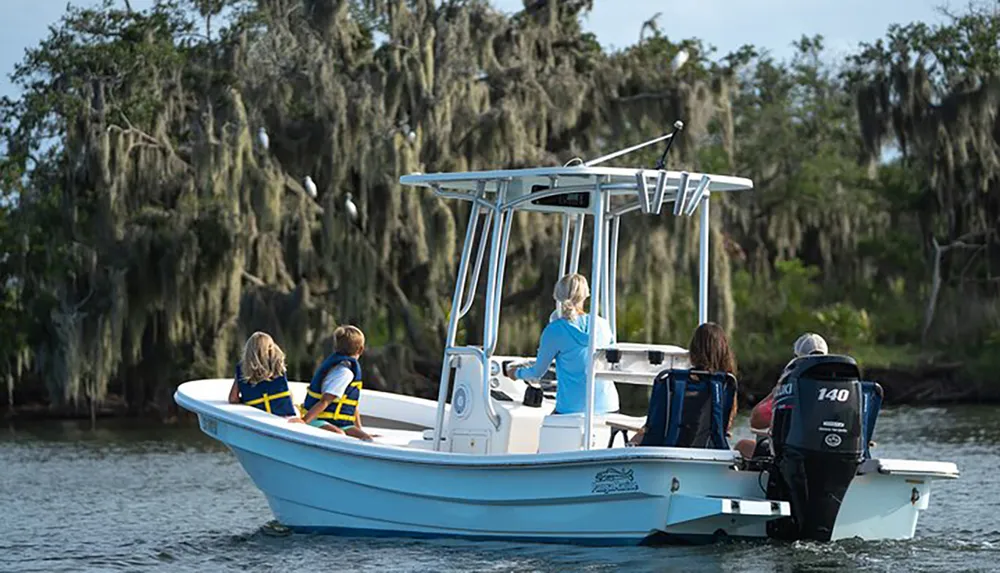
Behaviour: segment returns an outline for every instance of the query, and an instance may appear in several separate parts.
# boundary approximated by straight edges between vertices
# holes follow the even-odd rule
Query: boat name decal
[[[638,491],[639,487],[635,481],[632,469],[625,469],[609,468],[595,474],[592,486],[592,493],[601,494],[605,494]]]
[[[202,419],[202,427],[205,432],[213,435],[217,435],[218,431],[218,425],[216,420],[212,418],[204,417]]]

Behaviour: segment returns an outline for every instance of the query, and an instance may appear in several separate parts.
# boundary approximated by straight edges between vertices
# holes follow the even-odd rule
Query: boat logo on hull
[[[592,486],[592,493],[606,494],[638,491],[639,487],[635,481],[632,469],[627,469],[609,468],[595,474]]]
[[[201,427],[206,433],[214,436],[218,436],[218,424],[216,420],[208,417],[202,416],[200,422],[201,420]]]

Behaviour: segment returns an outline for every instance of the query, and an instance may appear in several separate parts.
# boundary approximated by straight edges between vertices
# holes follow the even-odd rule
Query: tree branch
[[[986,246],[982,244],[968,244],[965,240],[984,234],[983,232],[971,232],[963,235],[947,245],[941,246],[932,234],[931,239],[932,245],[934,249],[931,286],[931,291],[925,312],[923,328],[922,329],[921,344],[926,345],[929,332],[933,321],[942,280],[940,269],[943,255],[952,249],[978,249]]]
[[[659,99],[664,99],[668,98],[672,95],[671,92],[643,92],[635,95],[615,98],[611,101],[615,103],[630,103],[636,101]]]
[[[262,287],[266,286],[266,283],[260,278],[255,276],[244,270],[242,273],[242,277],[257,286]]]
[[[134,127],[125,115],[123,113],[122,115],[128,128],[122,128],[121,126],[114,124],[108,126],[107,132],[116,131],[124,135],[129,134],[136,135],[145,140],[147,144],[159,147],[163,146],[162,142],[158,140],[144,131]]]

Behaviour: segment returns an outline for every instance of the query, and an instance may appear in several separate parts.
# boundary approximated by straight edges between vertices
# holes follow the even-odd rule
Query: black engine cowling
[[[829,540],[844,496],[861,462],[864,449],[864,433],[862,427],[862,391],[858,367],[854,359],[844,356],[822,355],[802,357],[796,360],[781,380],[775,397],[772,425],[772,446],[775,456],[768,483],[768,498],[788,500],[791,504],[792,517],[768,523],[768,535],[775,538]]]

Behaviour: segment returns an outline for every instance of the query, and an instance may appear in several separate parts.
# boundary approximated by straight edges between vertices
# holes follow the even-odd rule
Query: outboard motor
[[[767,526],[768,537],[784,539],[830,540],[842,500],[860,464],[865,450],[862,423],[862,391],[859,368],[851,357],[831,355],[799,357],[783,376],[776,392],[772,424],[772,446],[774,453],[774,466],[769,476],[767,498],[790,501],[792,516],[770,522]]]

